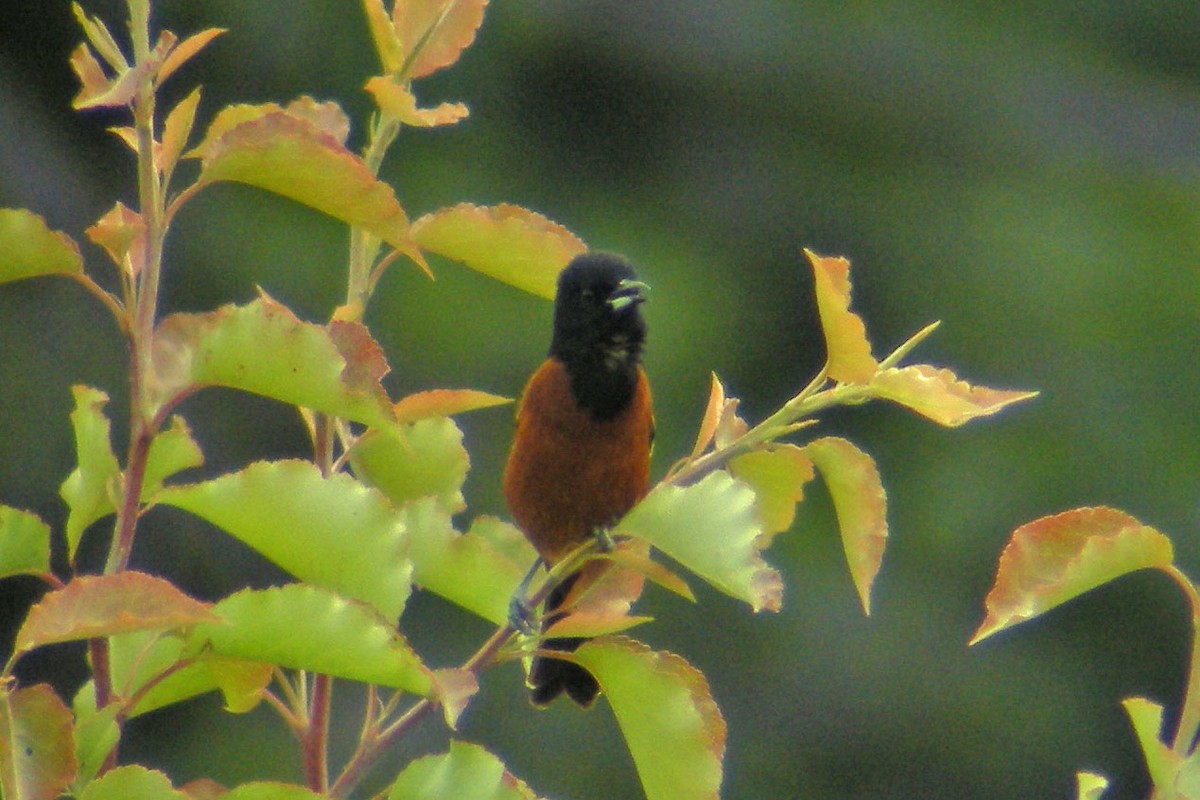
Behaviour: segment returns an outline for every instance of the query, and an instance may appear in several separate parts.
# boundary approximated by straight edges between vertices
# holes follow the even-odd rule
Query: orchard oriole
[[[640,310],[647,289],[623,258],[597,253],[578,256],[559,275],[554,311],[553,334],[548,356],[528,382],[518,408],[516,434],[503,477],[504,492],[513,517],[547,566],[552,566],[591,536],[617,522],[647,491],[654,424],[649,384],[640,362],[647,328]],[[546,705],[564,691],[583,708],[591,705],[600,690],[595,678],[583,668],[569,661],[538,656],[534,658],[528,679],[534,705]],[[554,613],[563,605],[580,572],[563,580],[547,597],[543,629],[563,615]],[[584,640],[579,638],[551,638],[541,643],[544,650],[574,651]]]

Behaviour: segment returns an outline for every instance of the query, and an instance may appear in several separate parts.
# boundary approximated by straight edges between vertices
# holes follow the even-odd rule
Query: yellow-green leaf
[[[374,98],[379,109],[408,126],[428,128],[455,124],[468,116],[469,112],[463,103],[443,103],[433,108],[419,108],[415,96],[409,87],[398,84],[389,76],[375,76],[366,83],[365,88]]]
[[[456,414],[512,403],[510,398],[475,390],[434,389],[413,394],[402,398],[394,404],[393,411],[399,423],[409,423],[433,417],[452,416]]]
[[[876,371],[878,365],[871,352],[871,347],[862,318],[850,310],[851,288],[849,276],[850,263],[846,258],[818,256],[810,250],[805,250],[814,272],[817,305],[827,347],[827,374],[834,380],[847,383],[866,383]]]
[[[765,535],[770,536],[789,529],[795,517],[796,505],[803,499],[805,486],[814,476],[813,464],[802,448],[789,444],[772,444],[732,459],[728,467],[734,476],[750,485],[755,491],[757,507]]]
[[[987,387],[973,386],[961,380],[951,371],[922,364],[881,370],[871,378],[871,385],[881,397],[903,405],[943,426],[956,427],[978,417],[993,415],[1009,405],[1035,397],[1037,392],[992,389]]]
[[[169,779],[163,773],[135,765],[128,765],[114,768],[87,785],[78,800],[191,800],[183,792],[173,788]]]
[[[73,723],[71,712],[49,685],[41,684],[10,692],[7,686],[0,688],[0,795],[18,800],[55,800],[70,783],[76,772],[77,764],[72,733]]]
[[[0,209],[0,283],[45,275],[59,274],[74,275],[81,273],[83,268],[81,255],[77,244],[66,234],[51,230],[40,216],[23,209]]]
[[[0,504],[0,578],[21,574],[43,576],[50,574],[50,527],[35,514]]]
[[[1079,770],[1076,774],[1077,784],[1077,800],[1099,800],[1109,785],[1109,780],[1100,774]]]
[[[388,800],[445,800],[449,798],[461,798],[465,800],[536,800],[536,795],[521,781],[507,771],[503,762],[480,746],[460,741],[451,741],[448,753],[427,756],[411,761],[401,772],[389,791]]]
[[[69,511],[66,527],[66,536],[69,558],[73,560],[85,529],[95,521],[114,511],[113,496],[115,489],[114,485],[120,474],[120,467],[112,450],[110,424],[103,410],[109,398],[104,392],[87,386],[77,385],[72,388],[76,406],[70,416],[74,431],[76,446],[76,466],[60,486],[60,495],[67,504]]]
[[[375,428],[362,435],[355,444],[350,457],[356,473],[398,505],[431,495],[449,512],[455,513],[465,508],[462,489],[469,467],[469,456],[462,442],[462,432],[453,421],[445,417],[429,417],[413,423],[389,428]]]

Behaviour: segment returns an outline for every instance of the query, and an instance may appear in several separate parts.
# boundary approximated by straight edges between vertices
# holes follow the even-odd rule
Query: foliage
[[[362,321],[383,271],[400,261],[431,275],[427,255],[443,257],[535,295],[551,298],[558,270],[586,247],[577,236],[533,211],[509,205],[457,205],[411,218],[378,171],[402,127],[452,126],[469,113],[459,102],[419,108],[411,83],[455,63],[482,23],[486,0],[421,0],[385,9],[382,0],[364,0],[363,7],[383,72],[364,85],[377,104],[361,153],[346,148],[350,122],[337,104],[303,97],[286,104],[234,105],[218,111],[202,136],[193,132],[202,93],[196,89],[163,115],[157,107],[159,86],[223,33],[213,28],[181,40],[167,30],[152,36],[149,0],[128,0],[130,46],[120,44],[103,21],[73,6],[86,38],[70,58],[81,85],[75,108],[124,110],[131,124],[112,129],[136,157],[138,209],[117,203],[84,233],[113,262],[118,289],[111,292],[92,276],[75,241],[27,210],[0,210],[0,282],[56,275],[72,278],[108,308],[129,345],[130,430],[120,458],[114,450],[104,390],[75,387],[76,464],[59,489],[70,514],[61,535],[68,575],[51,570],[52,529],[30,512],[0,506],[0,574],[41,577],[50,590],[29,610],[0,676],[0,787],[5,798],[107,797],[343,798],[351,795],[384,752],[436,710],[451,730],[472,701],[482,670],[534,654],[539,637],[511,627],[506,609],[534,555],[517,530],[498,519],[479,518],[461,533],[452,518],[466,509],[461,490],[470,462],[452,415],[496,405],[504,399],[471,390],[437,390],[393,401],[381,386],[388,359]],[[807,483],[820,473],[833,499],[847,563],[865,613],[887,543],[886,495],[872,457],[841,437],[798,438],[826,408],[884,398],[945,426],[957,426],[1033,395],[970,386],[946,369],[900,363],[936,326],[928,326],[886,357],[876,359],[863,321],[850,308],[850,262],[808,253],[829,358],[807,386],[757,425],[748,425],[716,376],[693,448],[614,529],[615,551],[601,553],[591,542],[551,571],[529,598],[535,605],[561,576],[598,557],[619,563],[551,633],[597,637],[570,656],[595,674],[614,712],[649,799],[717,797],[722,781],[726,726],[703,675],[677,654],[658,652],[620,633],[648,620],[629,614],[644,578],[689,598],[685,573],[762,612],[782,609],[782,579],[762,554],[791,524]],[[198,193],[223,180],[243,183],[302,203],[350,226],[345,301],[324,325],[307,322],[269,296],[199,314],[158,314],[164,242],[177,216]],[[131,717],[218,690],[233,714],[267,703],[293,732],[303,759],[303,786],[252,782],[227,791],[202,782],[175,787],[168,776],[138,765],[117,765],[123,726]],[[167,505],[201,517],[285,570],[294,581],[267,589],[242,589],[211,605],[194,599],[166,580],[129,568],[141,517]],[[186,397],[215,385],[255,393],[295,407],[311,434],[312,460],[260,461],[198,483],[180,482],[180,473],[203,462],[203,449],[176,410]],[[534,797],[532,790],[483,747],[453,740],[447,752],[412,761],[389,781],[388,797]],[[406,602],[419,586],[497,625],[475,653],[458,667],[434,668],[402,636]],[[1009,585],[979,638],[1112,576],[1130,563],[1170,567],[1154,537],[1134,531],[1031,597]],[[14,669],[27,652],[64,641],[87,641],[91,679],[69,704],[46,685],[20,686]],[[331,772],[328,735],[334,678],[368,685],[360,739],[347,760]],[[75,570],[80,544],[111,516],[112,536],[101,576]],[[1153,728],[1155,710],[1142,705],[1131,711],[1141,733]]]

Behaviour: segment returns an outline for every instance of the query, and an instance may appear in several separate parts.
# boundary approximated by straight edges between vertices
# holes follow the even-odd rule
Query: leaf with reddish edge
[[[586,251],[584,243],[565,228],[536,213],[520,207],[506,204],[488,207],[462,204],[423,215],[412,224],[412,237],[421,248],[464,264],[471,269],[535,295],[549,299],[554,298],[558,274],[572,258]]]
[[[114,635],[136,631],[174,628],[220,621],[207,604],[189,597],[164,579],[133,570],[104,576],[77,576],[61,589],[47,593],[28,613],[15,639],[14,652],[19,655],[45,645]]]
[[[630,615],[632,604],[642,595],[646,577],[636,570],[613,568],[598,559],[586,564],[562,603],[562,608],[570,612],[567,616],[555,622],[545,633],[550,636],[563,637],[589,637],[620,632],[651,620],[650,617]],[[648,560],[650,547],[648,543],[637,540],[623,543],[625,550],[636,552]]]
[[[394,4],[392,22],[405,60],[411,59],[405,76],[413,80],[425,76],[455,63],[463,51],[472,43],[481,24],[488,0],[407,0]]]
[[[862,318],[850,310],[851,286],[849,278],[850,262],[842,257],[822,257],[806,249],[805,254],[813,267],[817,305],[827,347],[827,375],[834,380],[845,383],[867,383],[879,366],[871,352],[871,347]]]
[[[70,784],[77,769],[73,732],[73,718],[70,710],[48,684],[38,685],[10,692],[7,686],[0,692],[0,796],[23,800],[55,800]]]
[[[135,276],[140,274],[145,262],[145,226],[141,215],[119,201],[93,225],[84,231],[91,241],[102,248],[117,267],[128,275]]]
[[[166,56],[156,76],[156,82],[159,87],[179,68],[196,55],[214,39],[227,31],[223,28],[209,28],[196,33],[185,39]]]
[[[103,85],[97,84],[94,68],[99,67],[89,53],[84,54],[78,49],[71,59],[84,87],[72,102],[72,107],[78,110],[124,107],[131,104],[143,82],[158,71],[166,55],[175,45],[176,37],[168,31],[162,31],[156,44],[146,59],[127,69],[121,70],[116,77],[110,80],[105,77]],[[77,57],[82,63],[90,59],[91,63],[76,66]],[[86,50],[86,45],[80,45],[82,49]]]
[[[764,549],[775,534],[788,530],[794,521],[796,506],[803,498],[805,485],[815,477],[812,463],[801,448],[791,444],[770,444],[732,459],[728,467],[733,475],[749,484],[755,491],[758,511],[763,525],[763,535],[768,537],[764,543]]]
[[[83,272],[82,258],[77,244],[66,234],[51,230],[40,216],[23,209],[0,209],[0,283],[53,274],[77,275]]]
[[[446,798],[468,798],[472,800],[538,800],[536,796],[525,783],[509,773],[500,759],[480,746],[460,741],[450,741],[448,753],[424,756],[410,761],[399,774],[387,795],[387,800],[442,800]]]
[[[332,101],[320,102],[309,96],[303,95],[284,107],[272,102],[257,104],[232,104],[220,110],[209,125],[200,144],[184,155],[183,158],[204,158],[217,144],[221,138],[240,125],[273,114],[285,114],[302,120],[331,136],[340,144],[344,145],[349,133],[350,121],[337,103]]]
[[[834,505],[847,562],[865,613],[870,615],[870,591],[880,568],[887,541],[886,496],[879,473],[873,459],[847,440],[828,436],[809,443],[803,447],[803,452],[815,465],[827,487]]]
[[[0,578],[22,574],[50,576],[50,527],[35,514],[0,504]]]
[[[580,647],[571,658],[595,676],[611,706],[639,773],[648,800],[718,799],[722,780],[726,735],[725,722],[702,673],[673,653],[653,651],[643,644],[619,635],[591,640]]]
[[[393,409],[398,422],[409,423],[433,417],[450,416],[470,411],[488,408],[511,403],[513,399],[481,391],[471,390],[434,389],[413,394],[402,398],[394,404]]]
[[[985,600],[986,617],[970,641],[972,645],[998,632],[1035,617],[1090,590],[1131,572],[1146,568],[1166,568],[1173,563],[1173,547],[1168,537],[1121,511],[1104,507],[1085,507],[1041,518],[1021,526],[1014,531],[1000,558],[995,581]]]
[[[257,187],[294,200],[351,225],[362,227],[424,267],[423,260],[413,241],[408,220],[391,187],[376,178],[362,160],[352,153],[333,135],[312,122],[289,113],[272,111],[238,124],[212,141],[211,132],[202,145],[203,159],[197,187],[220,181],[233,181]]]
[[[463,103],[443,103],[433,108],[419,108],[415,96],[410,88],[398,84],[389,76],[376,76],[367,81],[364,88],[371,94],[380,110],[408,126],[425,128],[443,126],[455,124],[468,116],[469,111]]]
[[[957,427],[976,418],[993,415],[1010,405],[1037,396],[1038,392],[991,389],[987,387],[973,386],[961,380],[951,371],[922,364],[881,370],[872,377],[870,383],[879,396],[904,406],[944,426]]]
[[[102,95],[109,88],[110,80],[104,69],[94,55],[87,43],[80,43],[69,57],[69,62],[80,83],[80,91],[76,98],[75,102],[80,102],[88,98]]]
[[[457,730],[457,722],[470,700],[480,690],[475,674],[466,669],[453,668],[433,669],[432,676],[436,695],[442,708],[444,719],[451,730]]]

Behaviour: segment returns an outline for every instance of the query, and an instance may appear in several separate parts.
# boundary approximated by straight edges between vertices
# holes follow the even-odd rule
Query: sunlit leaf
[[[184,470],[201,466],[204,462],[203,455],[197,442],[192,438],[190,429],[184,419],[176,415],[172,417],[170,426],[156,435],[153,439],[147,459],[142,497],[147,498],[160,489],[164,480]]]
[[[0,793],[3,797],[24,800],[54,800],[71,782],[77,767],[72,731],[73,723],[71,712],[49,685],[41,684],[11,692],[0,690]]]
[[[22,574],[41,576],[50,574],[50,527],[35,514],[5,505],[0,505],[0,578]]]
[[[434,496],[445,510],[455,513],[466,507],[461,491],[469,468],[469,456],[462,443],[462,432],[452,420],[444,417],[432,417],[409,424],[388,428],[376,428],[367,432],[355,443],[351,457],[356,473],[383,493],[397,505],[426,496]]]
[[[827,374],[834,380],[847,383],[866,383],[876,371],[878,365],[871,352],[871,348],[862,319],[849,309],[851,290],[849,275],[850,262],[844,258],[819,256],[808,250],[804,250],[813,268],[817,305],[827,347]]]
[[[886,496],[878,470],[872,458],[847,440],[827,436],[804,445],[803,452],[815,465],[827,487],[834,505],[847,562],[865,613],[870,614],[870,592],[881,565],[887,541]]]
[[[102,248],[117,267],[127,274],[136,275],[140,273],[145,263],[145,226],[141,215],[118,201],[111,210],[85,231],[90,240]]]
[[[537,554],[523,533],[514,525],[496,517],[483,515],[474,517],[468,534],[484,539],[498,553],[520,569],[525,570],[533,561]]]
[[[100,96],[107,91],[110,85],[110,78],[95,56],[87,43],[80,43],[69,57],[69,62],[80,83],[80,91],[73,102],[78,103],[83,102],[90,98]]]
[[[1130,720],[1142,750],[1147,770],[1154,785],[1168,791],[1175,789],[1176,778],[1182,764],[1182,759],[1167,746],[1160,738],[1163,725],[1163,706],[1138,696],[1123,699],[1122,704]]]
[[[995,633],[1041,614],[1069,600],[1130,572],[1149,567],[1166,567],[1173,562],[1173,547],[1165,535],[1118,510],[1102,507],[1077,509],[1042,518],[1021,526],[1014,531],[1000,558],[995,581],[985,600],[987,615],[969,643],[974,644]]]
[[[84,531],[90,524],[114,511],[113,499],[114,485],[120,474],[120,467],[112,450],[110,424],[104,412],[109,397],[104,392],[87,386],[77,385],[72,388],[76,406],[70,416],[75,435],[76,449],[76,466],[60,487],[60,495],[67,504],[69,512],[66,528],[68,555],[73,560]]]
[[[398,84],[390,76],[376,76],[367,81],[365,88],[373,97],[379,109],[408,126],[425,128],[452,125],[466,118],[469,113],[468,109],[463,103],[444,103],[432,108],[419,108],[416,98],[409,87]]]
[[[416,584],[498,625],[506,624],[510,602],[527,566],[515,563],[494,548],[488,540],[472,531],[462,535],[453,529],[448,512],[430,499],[407,504],[403,512],[409,529],[410,555],[413,565],[413,579]]]
[[[1037,392],[1002,390],[973,386],[961,380],[950,370],[934,368],[928,365],[914,365],[905,367],[880,370],[870,381],[881,397],[894,401],[944,426],[957,427],[977,417],[989,416],[1012,404],[1038,396]]]
[[[471,44],[481,23],[488,0],[407,0],[395,3],[393,10],[393,25],[400,42],[404,60],[410,61],[406,73],[409,78],[419,78],[455,63],[463,50]]]
[[[193,129],[196,113],[201,97],[201,89],[197,87],[171,110],[164,123],[161,146],[157,166],[164,179],[169,179],[182,154]]]
[[[554,298],[558,274],[572,258],[586,251],[584,243],[565,228],[529,210],[511,205],[485,207],[461,204],[422,216],[413,223],[412,236],[421,248],[464,264],[474,270],[533,294],[549,299]]]
[[[363,4],[375,48],[385,72],[394,73],[402,67],[405,54],[403,45],[382,0],[363,0]]]
[[[114,70],[126,69],[130,66],[120,47],[101,18],[87,15],[83,8],[76,2],[72,2],[72,11],[89,42]]]
[[[331,134],[312,122],[287,112],[273,111],[240,123],[213,140],[211,132],[205,139],[199,185],[221,181],[232,181],[251,185],[292,199],[351,225],[360,226],[421,263],[412,241],[408,220],[391,187],[376,178],[362,161]]]
[[[510,398],[475,390],[436,389],[416,393],[402,398],[394,404],[393,411],[397,420],[402,423],[409,423],[428,418],[447,416],[512,403]]]
[[[221,796],[220,800],[327,800],[327,796],[316,794],[301,786],[272,782],[260,781],[237,786]]]
[[[203,482],[166,488],[157,497],[158,502],[182,508],[206,519],[302,580],[372,604],[390,619],[398,618],[410,591],[411,565],[406,556],[407,544],[402,516],[382,494],[339,472],[325,479],[310,461],[255,462],[243,470]]]
[[[95,576],[82,575],[74,578],[61,589],[47,593],[29,612],[16,636],[14,651],[20,654],[48,644],[93,638],[144,630],[160,630],[218,621],[208,605],[187,596],[167,580],[130,570],[109,575]]]
[[[190,800],[184,793],[173,788],[169,779],[163,773],[134,765],[115,767],[90,783],[79,796],[79,800]]]
[[[44,275],[61,274],[74,275],[82,272],[82,259],[77,245],[68,235],[50,230],[41,217],[24,209],[0,209],[0,283]]]
[[[427,696],[433,692],[432,676],[394,627],[370,607],[321,588],[301,583],[263,590],[242,590],[217,603],[213,610],[224,620],[223,624],[198,626],[192,633],[193,648],[211,647],[217,654],[325,674],[341,678],[400,689]]]
[[[480,746],[460,741],[451,741],[448,753],[427,756],[411,761],[401,772],[387,795],[388,800],[444,800],[448,798],[460,798],[474,800],[536,800],[536,795],[521,781],[508,772],[500,760]]]
[[[164,60],[156,77],[157,84],[161,86],[175,71],[196,55],[214,39],[227,31],[223,28],[209,28],[196,33],[183,40],[178,46],[173,48]]]
[[[726,733],[725,723],[702,673],[674,654],[653,651],[644,645],[623,637],[608,637],[587,642],[576,651],[573,658],[595,676],[612,708],[638,770],[647,800],[687,800],[718,797],[722,780]]]
[[[72,101],[72,107],[78,110],[101,108],[118,108],[132,104],[141,86],[157,72],[166,56],[175,45],[176,37],[168,31],[161,31],[157,42],[146,58],[129,68],[119,69],[116,76],[102,84],[98,83],[95,71],[98,66],[82,44],[72,57],[72,64],[80,78],[83,89]],[[90,59],[92,64],[85,63]]]
[[[338,336],[329,328],[301,321],[286,307],[264,293],[246,306],[228,305],[209,313],[170,315],[159,324],[154,340],[159,393],[162,403],[205,386],[218,385],[242,390],[371,425],[390,425],[394,421],[389,400],[376,376],[388,371],[380,349],[346,349],[345,327],[357,323],[338,323]],[[381,361],[370,369],[363,366],[363,358],[377,358]]]
[[[1077,800],[1099,800],[1109,785],[1108,779],[1101,775],[1094,773],[1082,771],[1076,773],[1077,785]]]
[[[756,497],[756,506],[763,525],[764,535],[770,536],[789,529],[794,521],[796,505],[804,498],[804,486],[814,477],[813,465],[802,449],[792,444],[775,444],[748,452],[732,460],[729,466],[731,474],[753,487]]]
[[[782,583],[778,573],[764,563],[760,556],[762,527],[757,517],[754,492],[745,484],[734,479],[726,472],[718,471],[687,487],[660,484],[615,527],[614,535],[631,535],[645,540],[721,591],[750,604],[755,611],[763,610],[778,611],[782,600]]]
[[[726,404],[725,390],[714,371],[711,375],[710,393],[693,448],[691,455],[692,459],[699,456],[708,446],[712,442],[717,430],[717,427]]]

